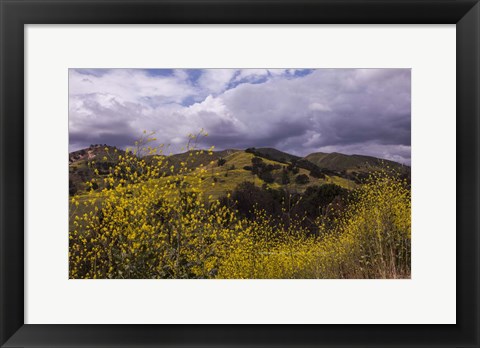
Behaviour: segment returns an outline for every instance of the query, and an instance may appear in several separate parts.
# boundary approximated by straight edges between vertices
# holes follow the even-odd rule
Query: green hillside
[[[199,150],[192,150],[179,154],[175,154],[168,156],[168,160],[169,164],[178,167],[181,162],[186,163],[188,168],[195,168],[201,165],[206,166],[212,161],[217,161],[220,159],[239,151],[240,150],[230,149],[219,151],[210,151],[198,149]]]
[[[308,170],[301,168],[294,172],[287,170],[287,165],[283,163],[263,158],[261,160],[269,168],[268,172],[271,173],[272,182],[265,181],[260,174],[255,174],[250,168],[252,165],[252,159],[257,158],[254,154],[243,151],[236,151],[225,157],[224,156],[225,163],[220,166],[216,161],[212,164],[205,165],[205,167],[209,173],[203,184],[204,191],[215,198],[218,198],[230,191],[233,191],[237,186],[243,182],[251,182],[260,187],[264,186],[278,189],[282,187],[293,192],[304,192],[308,186],[321,185],[328,183],[334,183],[342,187],[349,189],[355,188],[356,184],[351,180],[334,175],[323,178],[316,178],[311,176]],[[301,175],[308,177],[308,183],[298,183],[296,178]]]
[[[95,175],[94,169],[98,169],[99,175],[104,175],[108,173],[109,169],[114,167],[118,161],[119,156],[125,156],[125,151],[105,144],[95,144],[87,148],[72,152],[69,155],[69,184],[70,194],[75,193],[78,191],[84,191],[86,188],[84,183],[91,180]]]
[[[296,156],[276,149],[274,148],[250,148],[246,150],[246,151],[254,154],[260,157],[272,160],[283,163],[290,163],[293,161],[299,160],[301,157]]]
[[[303,192],[310,186],[332,183],[348,189],[353,189],[371,172],[387,167],[409,175],[411,168],[398,163],[367,156],[355,155],[346,155],[338,153],[314,153],[302,158],[271,148],[250,148],[245,151],[230,149],[220,151],[194,150],[178,154],[166,156],[165,171],[166,176],[171,175],[170,169],[172,165],[177,171],[183,164],[188,168],[194,171],[200,168],[208,169],[202,185],[205,193],[216,198],[220,197],[232,191],[240,184],[244,182],[251,182],[260,187],[283,188],[293,192]],[[110,168],[114,167],[120,155],[124,155],[125,151],[106,145],[93,145],[89,148],[69,153],[70,194],[85,192],[87,188],[84,183],[90,180],[96,175],[100,177],[107,175]],[[93,188],[100,191],[103,187],[102,180],[98,180],[98,187]],[[153,156],[144,156],[147,163],[153,160]]]
[[[216,199],[234,190],[240,184],[244,182],[253,182],[257,187],[285,188],[292,192],[303,192],[310,186],[334,183],[344,188],[351,189],[355,187],[356,182],[347,177],[343,177],[339,174],[331,173],[320,177],[312,175],[311,170],[300,166],[292,166],[290,161],[297,162],[302,160],[295,156],[270,148],[262,148],[255,154],[250,152],[230,149],[219,151],[194,150],[179,154],[167,156],[165,167],[165,175],[170,175],[170,166],[178,170],[183,162],[189,169],[205,168],[208,172],[202,184],[204,192]],[[114,167],[119,155],[126,153],[111,146],[95,146],[71,153],[69,157],[70,185],[71,194],[85,192],[87,188],[84,183],[92,179],[95,175],[95,169],[98,170],[100,178],[108,173],[109,167]],[[104,187],[103,180],[97,180],[99,186],[94,188],[100,190]],[[146,163],[152,161],[153,156],[145,156]],[[275,158],[279,160],[269,159],[265,157]],[[259,153],[263,157],[258,157]]]
[[[368,156],[358,155],[347,155],[339,153],[312,153],[304,158],[318,166],[318,167],[335,171],[347,171],[351,170],[358,171],[369,171],[387,167],[398,170],[403,171],[409,170],[409,167],[392,161]]]

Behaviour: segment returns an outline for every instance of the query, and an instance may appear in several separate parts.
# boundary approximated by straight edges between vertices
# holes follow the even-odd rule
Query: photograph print
[[[411,279],[411,69],[405,69],[106,69],[73,68],[68,70],[69,96],[69,279]]]

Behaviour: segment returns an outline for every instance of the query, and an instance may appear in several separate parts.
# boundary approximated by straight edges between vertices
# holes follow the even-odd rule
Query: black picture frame
[[[128,0],[0,0],[1,21],[0,180],[0,222],[1,274],[0,343],[2,347],[102,347],[127,346],[198,347],[221,346],[229,347],[318,346],[348,347],[371,346],[396,347],[479,347],[479,182],[480,14],[479,0],[330,0],[326,1],[302,0],[166,0],[162,1]],[[309,24],[314,23],[337,24],[456,24],[457,89],[456,126],[457,136],[456,181],[457,217],[457,325],[28,325],[24,323],[24,133],[24,24],[151,24],[155,23],[224,24]]]

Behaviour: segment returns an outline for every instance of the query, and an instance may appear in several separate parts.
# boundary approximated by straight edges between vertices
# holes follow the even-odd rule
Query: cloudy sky
[[[207,147],[214,145],[216,149],[258,147],[272,147],[301,156],[314,152],[339,152],[349,154],[364,154],[410,164],[411,124],[411,82],[410,69],[192,69],[181,70],[160,69],[69,69],[69,120],[70,152],[98,143],[126,147],[133,144],[143,131],[155,131],[159,142],[169,144],[172,152],[180,152],[187,140],[187,135],[204,129],[210,134],[201,145]]]

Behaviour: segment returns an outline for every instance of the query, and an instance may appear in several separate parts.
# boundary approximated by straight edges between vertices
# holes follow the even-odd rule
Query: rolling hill
[[[169,165],[174,165],[172,166],[178,167],[181,162],[186,163],[188,168],[195,168],[201,165],[205,166],[211,163],[211,161],[217,161],[222,158],[224,158],[232,154],[241,151],[234,149],[229,149],[218,151],[211,151],[211,155],[207,150],[202,150],[191,150],[183,153],[175,154],[168,156]]]
[[[350,170],[361,171],[369,171],[387,167],[401,171],[409,170],[410,167],[389,160],[381,159],[369,156],[359,155],[347,155],[339,153],[323,153],[319,152],[308,155],[304,158],[321,168],[336,171],[346,171]]]
[[[290,163],[293,161],[299,160],[301,157],[296,156],[276,149],[274,148],[249,148],[244,151],[257,155],[257,156],[272,160],[283,163]]]
[[[265,186],[273,188],[283,188],[297,192],[303,192],[309,186],[333,183],[348,189],[354,188],[368,173],[388,166],[402,173],[409,173],[411,168],[398,163],[367,156],[355,155],[348,155],[337,153],[313,153],[303,158],[283,152],[273,148],[249,148],[244,151],[233,149],[218,151],[194,150],[178,154],[167,156],[167,167],[180,168],[182,162],[192,170],[202,167],[208,170],[208,174],[202,186],[207,194],[217,198],[233,190],[242,182],[251,182],[258,186]],[[109,168],[114,167],[119,155],[124,155],[125,151],[106,145],[93,145],[88,148],[73,152],[69,154],[69,167],[71,192],[83,192],[86,188],[84,182],[94,177],[93,169],[87,164],[93,161],[101,176],[108,174]],[[153,156],[144,156],[147,162],[151,160]],[[165,175],[171,175],[167,170]],[[101,182],[99,188],[103,188]]]

